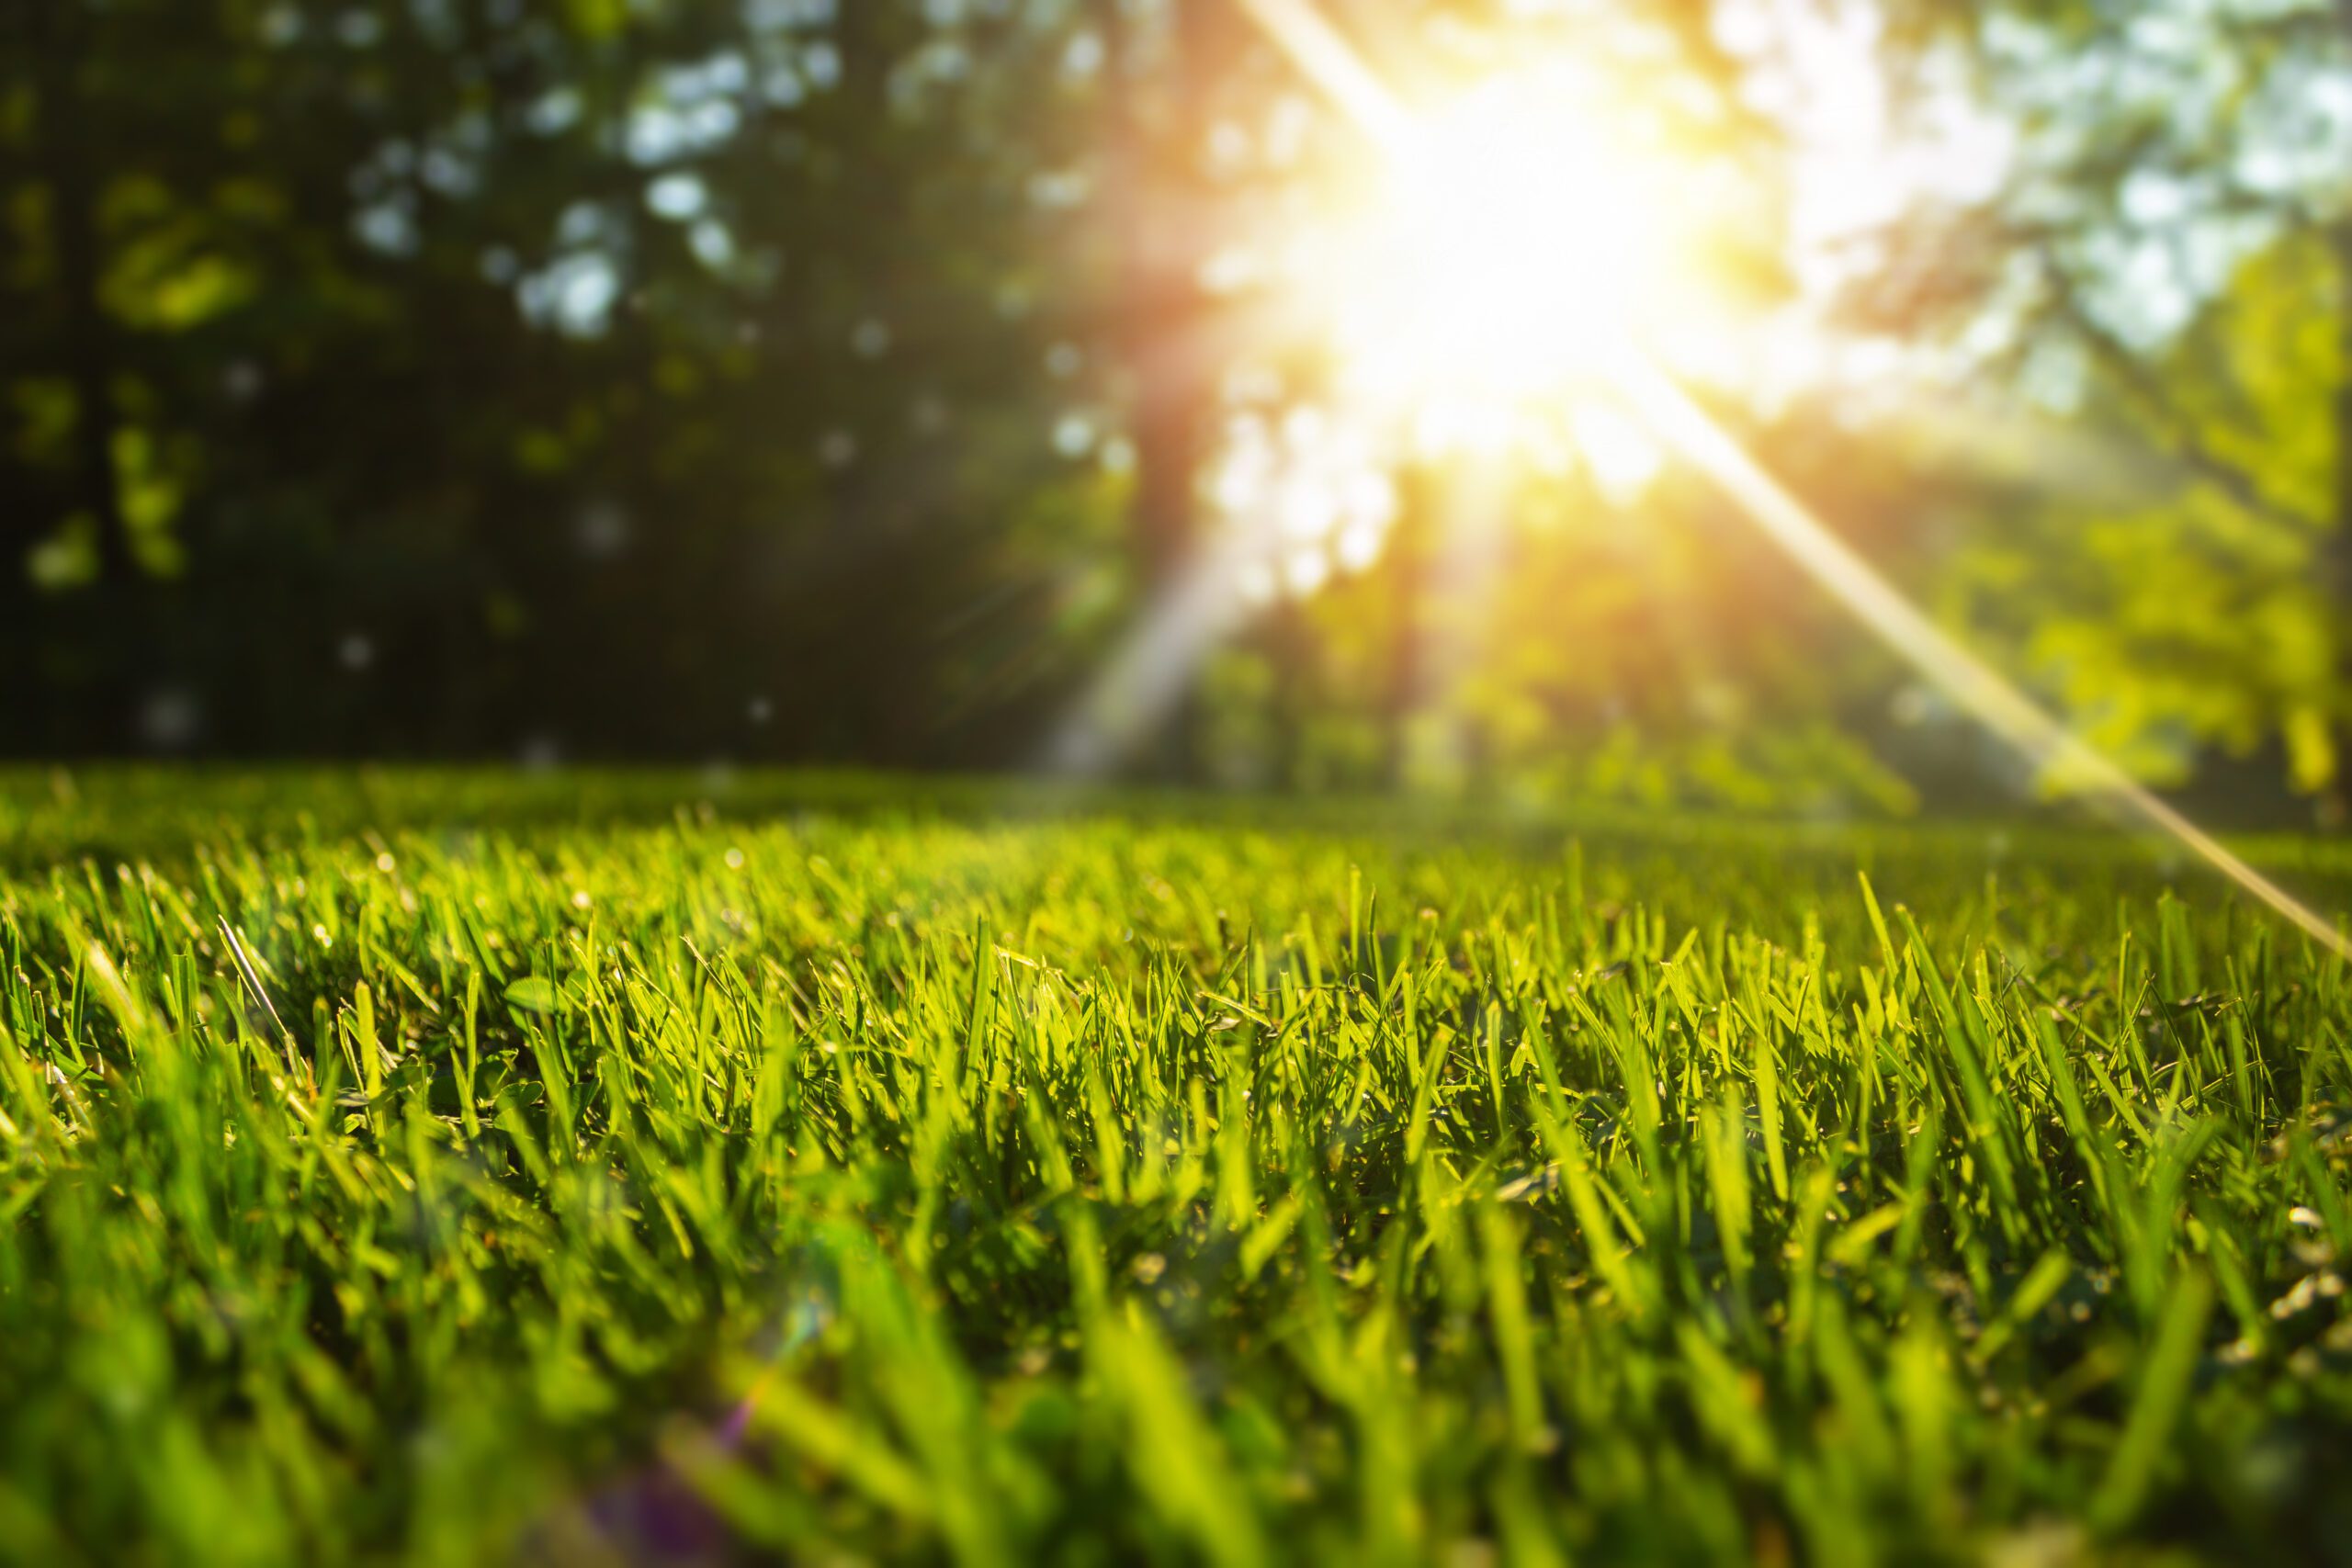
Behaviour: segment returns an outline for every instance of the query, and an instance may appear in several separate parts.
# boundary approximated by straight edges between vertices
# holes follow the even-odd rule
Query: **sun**
[[[1335,228],[1333,259],[1326,271],[1340,373],[1361,394],[1456,422],[1507,418],[1531,401],[1562,402],[1606,379],[1628,345],[1673,315],[1691,295],[1677,243],[1683,169],[1599,108],[1586,78],[1564,70],[1540,70],[1491,79],[1416,121],[1412,135],[1389,152],[1367,197]]]

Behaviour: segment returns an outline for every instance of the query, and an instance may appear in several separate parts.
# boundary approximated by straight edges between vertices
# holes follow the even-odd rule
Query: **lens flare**
[[[1642,351],[1634,333],[1651,282],[1625,228],[1611,228],[1611,215],[1628,211],[1595,172],[1606,160],[1567,161],[1580,170],[1565,208],[1526,200],[1531,173],[1499,141],[1500,121],[1467,139],[1419,124],[1307,0],[1238,0],[1304,72],[1396,164],[1400,213],[1415,214],[1396,238],[1407,258],[1404,276],[1432,287],[1436,298],[1419,309],[1442,316],[1457,279],[1484,281],[1495,297],[1464,302],[1464,362],[1517,367],[1548,350],[1562,354],[1571,373],[1605,375],[1637,406],[1661,441],[1712,480],[1767,537],[1900,656],[2037,769],[2098,795],[2188,850],[2337,955],[2352,961],[2352,939],[2118,768],[1941,629],[1842,541]],[[1455,248],[1453,235],[1435,230],[1452,219],[1488,243],[1503,238],[1507,254],[1498,258]],[[1521,321],[1528,347],[1506,352],[1489,322]],[[1537,279],[1576,297],[1536,309]],[[1560,148],[1591,144],[1528,124],[1540,136],[1560,136]],[[1482,200],[1497,207],[1484,217],[1472,210]]]
[[[1586,75],[1561,64],[1492,79],[1430,114],[1410,141],[1393,152],[1365,209],[1338,226],[1331,274],[1340,368],[1351,392],[1372,407],[1419,411],[1455,425],[1507,426],[1532,402],[1560,403],[1591,392],[1623,337],[1657,323],[1690,293],[1669,228],[1671,173],[1662,158],[1636,145],[1631,125],[1601,111],[1602,91]]]

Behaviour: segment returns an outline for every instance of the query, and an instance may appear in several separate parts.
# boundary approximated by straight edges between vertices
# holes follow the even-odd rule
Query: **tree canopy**
[[[1431,782],[1782,804],[1899,803],[1973,766],[1886,660],[1605,403],[1577,408],[1498,457],[1420,423],[1365,421],[1309,318],[1335,284],[1327,211],[1363,154],[1232,0],[23,0],[0,58],[1,660],[15,673],[6,746],[20,753],[129,750],[839,759],[978,767],[1035,766],[1253,510],[1307,517],[1258,547],[1115,764],[1167,775],[1334,785]],[[2326,795],[2352,756],[2344,606],[2352,594],[2352,42],[2328,5],[1454,3],[1324,7],[1406,95],[1568,49],[1684,158],[1670,202],[1708,208],[1751,333],[1691,324],[1699,393],[1846,535],[2149,775],[2178,784],[2216,753],[2253,757],[2278,789]]]

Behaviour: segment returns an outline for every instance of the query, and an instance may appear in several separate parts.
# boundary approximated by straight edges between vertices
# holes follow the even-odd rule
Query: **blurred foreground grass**
[[[2352,1557],[2352,1330],[2338,1268],[2352,1236],[2352,974],[2245,911],[2098,835],[1383,816],[1372,807],[1280,810],[794,775],[26,773],[0,781],[0,1552],[42,1562],[727,1562],[780,1556],[1023,1562],[1366,1560],[2102,1558],[2160,1544],[2192,1557]],[[2263,845],[2330,909],[2352,905],[2352,863],[2334,848]]]

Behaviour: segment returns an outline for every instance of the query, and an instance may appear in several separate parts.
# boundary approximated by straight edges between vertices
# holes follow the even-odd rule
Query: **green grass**
[[[2039,834],[1411,818],[1067,798],[839,779],[29,773],[0,782],[0,1552],[40,1562],[842,1559],[1078,1562],[1812,1560],[2329,1557],[2352,1551],[2352,1327],[2336,1268],[2352,1236],[2352,972],[2098,833]],[[2334,908],[2352,903],[2352,855],[2282,842],[2264,853]]]

